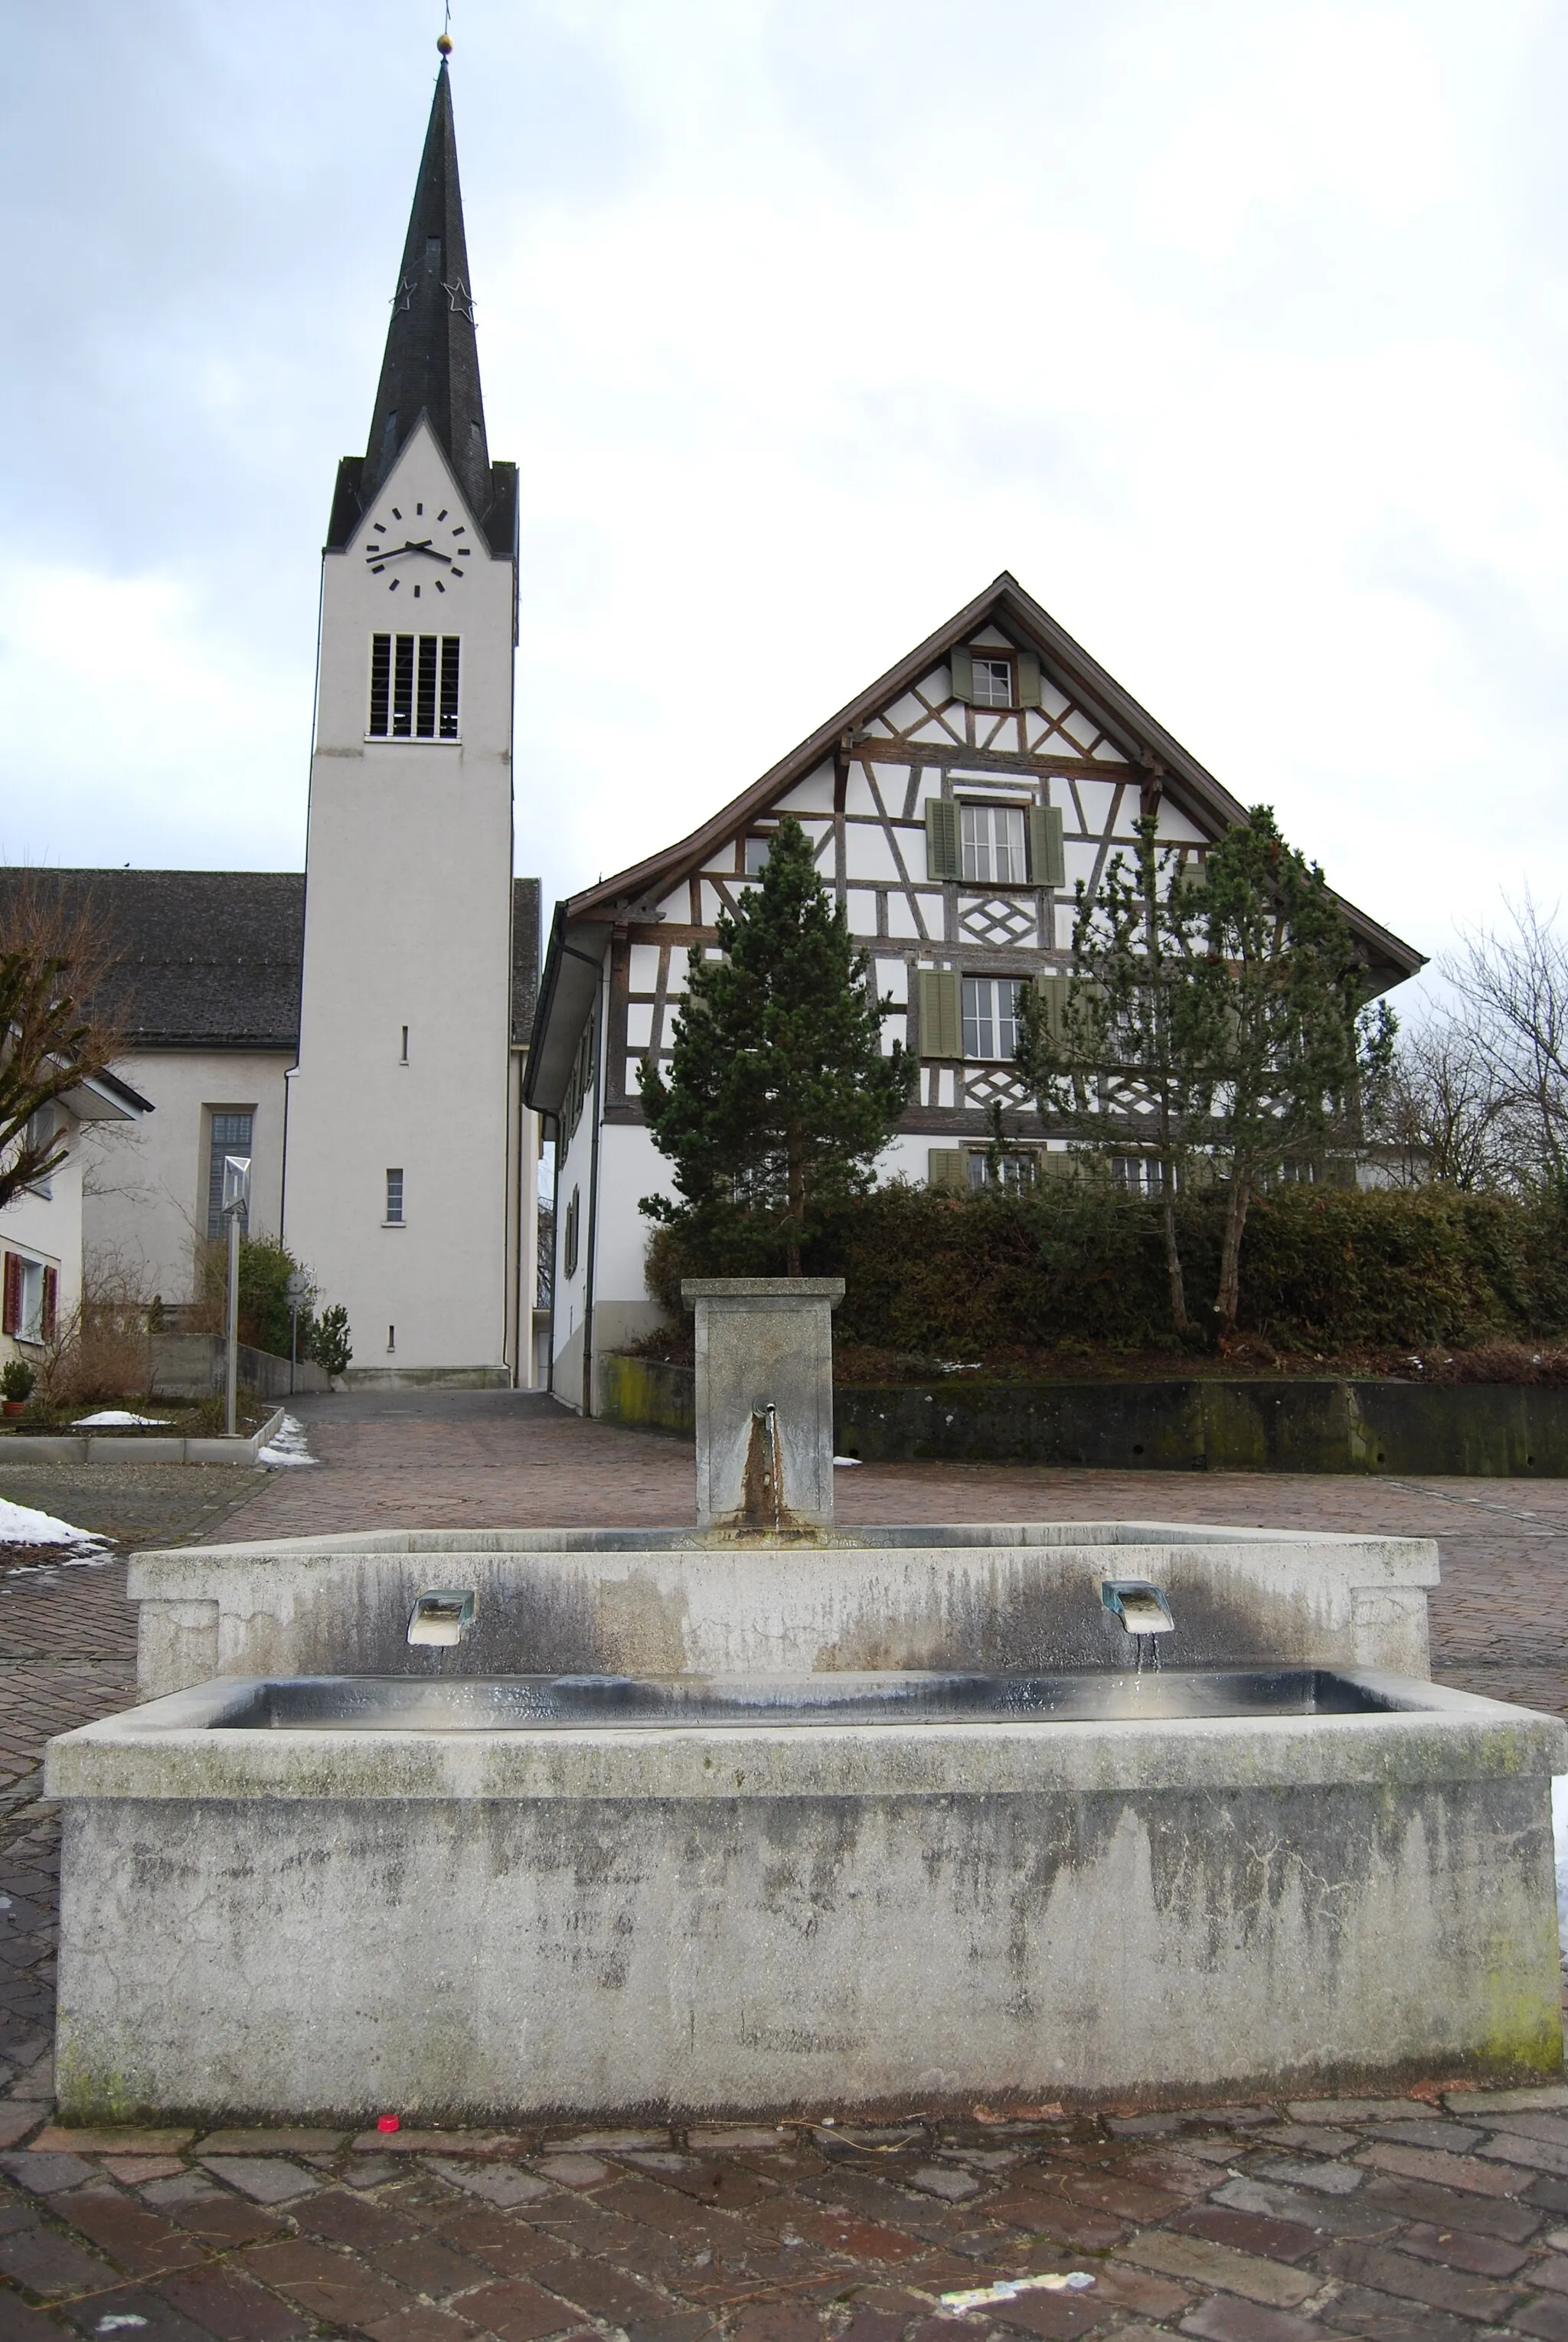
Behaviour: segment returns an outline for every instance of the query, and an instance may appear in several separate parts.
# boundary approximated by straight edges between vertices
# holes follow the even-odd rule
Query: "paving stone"
[[[293,2216],[301,2230],[332,2243],[363,2248],[396,2243],[419,2235],[418,2225],[404,2214],[391,2207],[334,2189],[324,2191],[299,2203]]]
[[[1419,2259],[1383,2246],[1344,2243],[1333,2247],[1323,2256],[1323,2267],[1346,2283],[1454,2312],[1480,2322],[1494,2322],[1503,2317],[1515,2297],[1513,2289]]]
[[[938,2165],[928,2164],[920,2167],[907,2175],[906,2184],[923,2192],[950,2202],[962,2202],[980,2193],[980,2182],[969,2173]]]
[[[105,2261],[39,2226],[0,2236],[0,2270],[31,2292],[44,2296],[99,2290],[116,2283],[116,2275]]]
[[[1196,2207],[1175,2216],[1169,2224],[1172,2231],[1202,2237],[1244,2252],[1289,2262],[1302,2261],[1323,2242],[1320,2234],[1311,2227],[1221,2205]]]
[[[1277,2147],[1300,2149],[1326,2156],[1339,2155],[1365,2143],[1357,2133],[1326,2124],[1308,2125],[1292,2124],[1264,2126],[1253,2135],[1259,2143]]]
[[[1444,2105],[1462,2118],[1488,2112],[1509,2113],[1568,2109],[1568,2085],[1553,2085],[1532,2088],[1494,2091],[1452,2091],[1444,2094]]]
[[[421,2303],[384,2318],[373,2320],[365,2329],[375,2342],[469,2342],[474,2328],[461,2317],[426,2303]]]
[[[1417,2224],[1405,2228],[1398,2239],[1399,2249],[1450,2267],[1496,2277],[1511,2277],[1531,2257],[1525,2248],[1497,2238],[1459,2229]]]
[[[276,2236],[281,2225],[279,2218],[254,2205],[211,2187],[200,2196],[186,2194],[176,2199],[159,2199],[159,2208],[167,2211],[169,2217],[211,2247],[221,2250],[241,2247]],[[143,2192],[149,2200],[153,2197],[150,2189]]]
[[[74,2128],[49,2123],[32,2142],[33,2151],[58,2151],[80,2155],[166,2155],[187,2147],[197,2134],[191,2128],[105,2127]]]
[[[204,2161],[213,2156],[270,2156],[305,2153],[335,2153],[349,2142],[347,2132],[303,2127],[221,2129],[203,2136],[198,2152]]]
[[[1483,2130],[1451,2122],[1411,2119],[1379,2125],[1374,2135],[1377,2141],[1460,2154],[1469,2153],[1485,2135]],[[1367,2144],[1365,2137],[1359,2137],[1353,2143],[1363,2146]]]
[[[1516,2113],[1504,2112],[1488,2119],[1487,2127],[1494,2140],[1515,2135],[1568,2146],[1568,2116],[1548,2113],[1523,2112]]]
[[[1074,2201],[1122,2219],[1134,2222],[1161,2220],[1182,2207],[1186,2198],[1172,2191],[1146,2187],[1119,2175],[1090,2171],[1066,2171],[1056,2181],[1062,2194]]]
[[[395,2133],[382,2133],[375,2129],[356,2135],[349,2144],[355,2152],[376,2152],[405,2156],[435,2153],[450,2156],[486,2156],[520,2152],[524,2144],[514,2132],[464,2130],[419,2130],[405,2127]]]
[[[48,2196],[75,2187],[98,2176],[95,2166],[72,2154],[35,2154],[27,2152],[0,2155],[0,2167],[31,2193]]]
[[[1520,2166],[1562,2177],[1568,2177],[1568,2146],[1510,2132],[1494,2134],[1479,2147],[1476,2153],[1483,2158]]]
[[[1360,2201],[1391,2212],[1400,2218],[1428,2222],[1441,2229],[1461,2229],[1521,2242],[1533,2236],[1542,2226],[1542,2211],[1525,2203],[1470,2196],[1426,2183],[1377,2177],[1370,2177]]]
[[[101,2182],[96,2186],[54,2197],[51,2209],[135,2277],[148,2277],[202,2257],[201,2248],[190,2235],[158,2217],[135,2198]]]
[[[434,2235],[422,2235],[374,2248],[365,2255],[372,2267],[409,2290],[442,2301],[457,2293],[484,2284],[490,2272]]]
[[[1197,2237],[1149,2229],[1121,2247],[1119,2257],[1201,2286],[1221,2287],[1273,2307],[1294,2307],[1319,2289],[1321,2279],[1313,2273],[1303,2272]]]
[[[1312,2194],[1273,2184],[1245,2178],[1230,2180],[1213,2193],[1213,2202],[1243,2211],[1312,2228],[1316,2235],[1372,2238],[1388,2234],[1399,2224],[1395,2214],[1369,2205],[1364,2194],[1347,2199]]]
[[[316,2191],[322,2183],[295,2164],[275,2157],[217,2156],[203,2153],[200,2160],[215,2177],[262,2204],[287,2203]]]
[[[499,2342],[540,2342],[540,2337],[558,2334],[578,2322],[578,2313],[560,2299],[527,2279],[514,2277],[493,2282],[465,2296],[461,2305],[463,2315],[475,2326],[497,2337]]]
[[[976,2314],[1004,2327],[1043,2337],[1043,2342],[1071,2342],[1103,2323],[1104,2309],[1086,2296],[1037,2292],[1021,2295]]]
[[[1233,2296],[1215,2295],[1181,2320],[1182,2333],[1203,2338],[1203,2342],[1323,2342],[1333,2334],[1334,2328],[1288,2311],[1282,2311]]]
[[[112,2156],[102,2158],[100,2168],[119,2184],[129,2187],[176,2175],[183,2171],[184,2167],[179,2157],[172,2156]]]
[[[1125,2308],[1162,2319],[1174,2318],[1193,2301],[1193,2287],[1135,2267],[1124,2265],[1113,2260],[1097,2262],[1090,2273],[1095,2277],[1093,2291],[1081,2297],[1098,2317],[1103,2317],[1106,2306]]]
[[[285,2238],[249,2249],[245,2256],[245,2273],[287,2296],[311,2316],[332,2327],[362,2327],[409,2306],[408,2296],[365,2267],[345,2252],[333,2250],[312,2240]]]
[[[0,2342],[61,2342],[62,2328],[53,2319],[25,2306],[15,2293],[0,2287]]]
[[[1528,2168],[1463,2157],[1390,2145],[1373,2145],[1359,2159],[1364,2166],[1401,2177],[1427,2180],[1463,2191],[1500,2197],[1521,2191],[1535,2175]]]
[[[768,2199],[777,2193],[780,2183],[738,2159],[719,2160],[672,2154],[657,2158],[656,2168],[660,2181],[702,2202],[737,2211]],[[625,2159],[643,2170],[655,2167],[652,2157],[635,2156]]]
[[[218,2342],[290,2342],[305,2332],[305,2320],[273,2295],[232,2269],[209,2266],[174,2274],[160,2280],[155,2290]]]
[[[769,2150],[781,2144],[778,2130],[737,2126],[730,2127],[710,2127],[694,2129],[687,2134],[690,2146],[696,2153],[726,2152],[741,2152],[748,2149]]]
[[[1521,2279],[1521,2283],[1533,2288],[1539,2287],[1554,2292],[1568,2292],[1568,2260],[1553,2253],[1543,2260],[1537,2260]]]
[[[822,2331],[817,2313],[802,2303],[779,2302],[750,2305],[740,2312],[731,2329],[735,2342],[816,2342]]]
[[[1368,2288],[1346,2287],[1332,2303],[1333,2332],[1366,2338],[1366,2342],[1477,2342],[1477,2328],[1470,2321]]]
[[[578,2154],[562,2154],[544,2157],[536,2167],[544,2177],[561,2186],[583,2187],[594,2186],[609,2177],[609,2167],[597,2157]]]
[[[1568,2181],[1544,2175],[1534,2179],[1523,2194],[1528,2203],[1555,2213],[1568,2213]]]
[[[589,2316],[625,2326],[630,2318],[650,2318],[663,2316],[670,2306],[650,2287],[602,2261],[584,2260],[546,2263],[533,2272],[533,2281],[552,2293],[555,2293]]]
[[[668,2148],[671,2144],[669,2130],[610,2129],[583,2133],[562,2138],[550,2137],[547,2143],[551,2153],[572,2152],[596,2154]],[[768,2134],[765,2144],[775,2143],[776,2134]]]
[[[1333,2124],[1377,2122],[1416,2115],[1423,2102],[1407,2099],[1365,2098],[1342,2098],[1291,2101],[1286,2108],[1293,2121],[1303,2124]]]
[[[1534,2299],[1513,2312],[1510,2323],[1513,2330],[1542,2338],[1542,2342],[1568,2342],[1568,2304],[1551,2297]]]
[[[1215,2182],[1212,2165],[1186,2152],[1141,2152],[1126,2157],[1121,2167],[1123,2175],[1180,2197],[1195,2197],[1208,2194]]]
[[[986,2202],[986,2216],[1032,2234],[1047,2234],[1084,2252],[1104,2250],[1124,2238],[1128,2224],[1074,2204],[1060,2196],[1040,2187],[1011,2191]]]
[[[95,2337],[124,2336],[124,2342],[211,2342],[208,2334],[159,2291],[117,2287],[115,2291],[59,2304],[60,2314],[79,2331]]]
[[[424,2158],[424,2167],[453,2186],[504,2209],[555,2195],[557,2191],[543,2179],[506,2164],[468,2163],[433,2156]]]
[[[1362,2186],[1363,2175],[1359,2168],[1334,2161],[1313,2162],[1298,2158],[1276,2157],[1247,2167],[1257,2175],[1326,2195],[1350,2195]]]
[[[559,2247],[554,2237],[543,2236],[519,2221],[504,2217],[498,2210],[464,2207],[460,2212],[441,2220],[440,2232],[499,2276],[513,2277],[557,2255]]]
[[[10,2147],[27,2137],[38,2123],[41,2109],[32,2103],[0,2105],[0,2147]]]

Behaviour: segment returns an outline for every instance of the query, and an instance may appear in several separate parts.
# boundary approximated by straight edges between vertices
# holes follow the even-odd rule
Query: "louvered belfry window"
[[[459,728],[460,638],[454,636],[377,634],[372,639],[368,734],[371,738],[458,740]]]

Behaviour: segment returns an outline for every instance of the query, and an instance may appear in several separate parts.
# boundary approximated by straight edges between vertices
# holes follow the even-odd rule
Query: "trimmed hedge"
[[[1084,1180],[1017,1196],[982,1191],[970,1197],[894,1183],[844,1208],[804,1255],[805,1275],[844,1276],[847,1295],[834,1320],[841,1339],[954,1358],[1072,1341],[1142,1346],[1172,1338],[1158,1212],[1150,1205]],[[1568,1326],[1568,1224],[1560,1206],[1440,1188],[1393,1191],[1292,1187],[1253,1202],[1243,1249],[1241,1327],[1286,1347],[1326,1353],[1433,1344],[1464,1348],[1502,1337],[1549,1337]],[[648,1290],[676,1318],[682,1276],[783,1273],[783,1266],[678,1226],[656,1231],[648,1248]],[[1200,1316],[1217,1286],[1223,1199],[1213,1192],[1184,1196],[1178,1210],[1189,1306]]]

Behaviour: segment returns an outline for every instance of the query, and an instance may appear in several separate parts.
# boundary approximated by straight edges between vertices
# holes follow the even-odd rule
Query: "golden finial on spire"
[[[439,53],[444,60],[450,57],[454,45],[450,34],[450,0],[445,1],[444,30],[438,37],[436,45]]]

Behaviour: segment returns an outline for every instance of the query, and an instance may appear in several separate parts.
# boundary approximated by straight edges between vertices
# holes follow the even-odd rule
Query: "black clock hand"
[[[397,548],[374,549],[366,555],[367,563],[376,564],[394,559],[410,553],[420,553],[446,565],[454,565],[451,558],[439,553],[428,540],[408,541]]]

